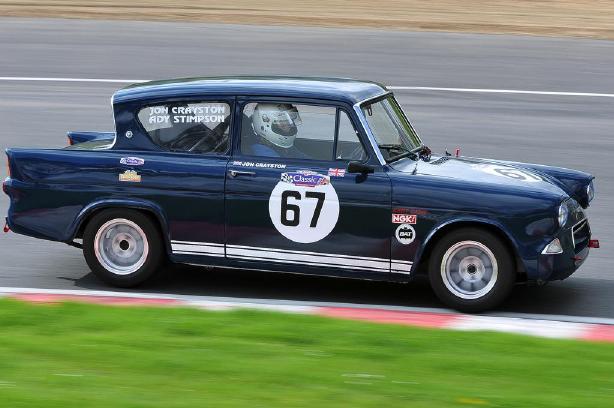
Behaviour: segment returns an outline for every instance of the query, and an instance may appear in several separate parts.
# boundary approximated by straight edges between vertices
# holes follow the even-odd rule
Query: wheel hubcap
[[[496,259],[491,250],[482,243],[475,241],[463,241],[457,243],[448,249],[443,257],[441,265],[441,274],[444,283],[448,290],[458,297],[465,299],[476,299],[482,297],[491,291],[496,283],[498,274],[498,267]]]
[[[112,273],[119,275],[125,275],[130,274],[138,270],[146,261],[149,249],[147,238],[142,229],[135,222],[125,219],[114,219],[107,222],[100,227],[95,236],[94,245],[95,254],[100,264],[107,270]]]

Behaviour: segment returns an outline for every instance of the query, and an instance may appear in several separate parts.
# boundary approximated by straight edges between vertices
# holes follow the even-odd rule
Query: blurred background
[[[614,204],[614,74],[614,2],[591,0],[565,1],[419,1],[415,0],[347,1],[198,1],[116,0],[77,2],[69,0],[27,1],[0,1],[0,147],[19,146],[59,147],[65,144],[67,130],[114,130],[109,98],[115,90],[133,81],[179,77],[245,74],[265,74],[348,77],[378,81],[391,88],[426,143],[438,154],[460,147],[463,155],[541,163],[574,168],[595,174],[597,195],[589,214],[594,235],[603,244],[570,279],[541,288],[518,288],[502,311],[581,315],[614,318],[614,274],[609,243],[614,237],[614,220],[610,210]],[[206,273],[186,266],[146,286],[141,290],[207,295],[337,301],[439,307],[427,284],[416,282],[408,288],[380,283],[351,282],[307,277],[281,277],[241,271],[213,271]],[[43,242],[13,234],[0,236],[0,286],[66,288],[107,288],[90,275],[79,250],[57,243]],[[7,196],[0,195],[0,212],[6,212]]]

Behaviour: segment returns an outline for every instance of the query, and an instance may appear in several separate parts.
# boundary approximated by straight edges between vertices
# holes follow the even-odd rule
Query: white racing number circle
[[[269,201],[269,215],[276,229],[285,237],[292,241],[302,243],[311,243],[319,241],[328,236],[337,223],[339,215],[339,202],[337,194],[330,181],[329,177],[312,172],[304,171],[284,173],[272,192]]]
[[[412,225],[408,224],[400,224],[397,228],[395,232],[395,237],[401,244],[406,245],[411,244],[415,240],[416,234],[414,229]]]

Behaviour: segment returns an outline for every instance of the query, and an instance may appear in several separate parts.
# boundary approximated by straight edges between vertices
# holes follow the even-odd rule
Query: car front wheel
[[[505,244],[495,235],[485,230],[470,228],[466,228],[453,231],[439,240],[433,250],[429,264],[429,276],[432,288],[441,301],[451,307],[464,312],[479,312],[494,308],[502,302],[510,293],[514,285],[516,276],[513,258]]]
[[[83,248],[85,259],[93,273],[105,282],[115,286],[124,287],[130,287],[138,285],[151,277],[156,273],[162,260],[163,248],[158,230],[152,220],[144,214],[134,210],[120,209],[111,209],[102,211],[94,216],[86,226],[83,237]]]

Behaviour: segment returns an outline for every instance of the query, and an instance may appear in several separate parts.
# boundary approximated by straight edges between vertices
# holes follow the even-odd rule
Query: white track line
[[[77,82],[112,83],[138,83],[147,82],[147,80],[140,80],[118,79],[112,79],[90,78],[70,78],[48,77],[0,77],[0,81],[35,81],[58,82]]]
[[[388,89],[395,90],[418,90],[433,91],[456,92],[483,93],[521,94],[534,95],[549,95],[558,96],[581,97],[599,97],[614,98],[614,94],[602,93],[572,92],[544,91],[517,90],[505,89],[492,89],[470,88],[452,88],[430,87],[395,86],[388,86]]]
[[[551,91],[538,91],[524,90],[502,89],[470,88],[457,88],[435,87],[407,86],[387,86],[391,90],[405,90],[428,91],[451,92],[481,93],[516,94],[561,96],[570,97],[595,97],[614,98],[614,94],[606,93],[573,92]],[[137,79],[113,79],[91,78],[71,78],[49,77],[0,77],[0,81],[23,81],[56,82],[79,82],[102,83],[140,83],[147,82],[147,80]]]

